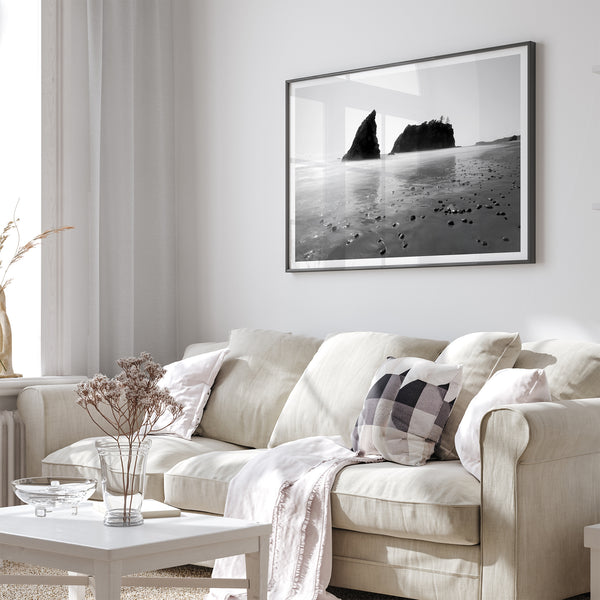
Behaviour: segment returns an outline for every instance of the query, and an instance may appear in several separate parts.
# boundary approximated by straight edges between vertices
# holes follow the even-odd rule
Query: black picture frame
[[[525,263],[535,263],[535,45],[532,41],[295,79],[286,80],[286,272],[326,270]]]

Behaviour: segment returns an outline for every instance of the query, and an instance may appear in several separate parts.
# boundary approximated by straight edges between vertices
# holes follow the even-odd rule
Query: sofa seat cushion
[[[192,456],[196,457],[217,450],[232,454],[236,451],[244,449],[242,447],[209,438],[194,437],[190,440],[186,440],[172,436],[152,436],[152,446],[149,453],[147,464],[147,472],[146,497],[164,502],[164,487],[163,476],[172,466]],[[42,462],[42,472],[44,476],[59,477],[69,476],[93,478],[100,482],[100,465],[95,443],[99,437],[83,439],[56,451],[47,456]],[[100,484],[94,498],[100,498]]]
[[[462,545],[475,545],[479,543],[480,483],[466,471],[459,461],[431,461],[422,466],[416,467],[387,462],[351,465],[340,472],[333,486],[331,499],[333,527],[358,532],[388,535],[395,537]]]
[[[201,456],[191,457],[178,463],[165,473],[164,481],[165,489],[165,502],[184,510],[191,510],[223,515],[229,482],[248,461],[259,453],[266,451],[265,449],[248,449],[237,452],[223,452],[217,451]]]
[[[462,466],[459,461],[432,461],[423,466],[415,467],[386,462],[354,465],[345,468],[339,473],[332,489],[332,523],[334,528],[449,544],[474,545],[479,543],[480,485]],[[264,449],[233,452],[215,452],[189,458],[177,464],[165,474],[165,502],[183,509],[223,515],[229,482],[249,460]]]

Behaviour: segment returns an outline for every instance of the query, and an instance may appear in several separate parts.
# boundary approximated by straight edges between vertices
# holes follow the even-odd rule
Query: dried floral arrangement
[[[0,235],[0,292],[4,291],[12,280],[7,278],[9,270],[12,266],[23,258],[25,254],[40,244],[42,240],[54,234],[73,228],[72,226],[65,226],[48,229],[39,234],[24,244],[21,244],[20,235],[18,225],[20,219],[16,217],[17,206],[12,216],[14,217],[6,224]],[[2,257],[2,253],[8,240],[13,232],[15,233],[17,238],[15,250],[12,257],[5,266]]]
[[[103,497],[106,505],[105,524],[122,526],[137,525],[144,523],[134,498],[141,503],[143,498],[145,463],[148,447],[144,441],[150,431],[160,431],[154,427],[162,416],[169,412],[172,419],[164,426],[169,426],[183,411],[182,405],[173,399],[168,390],[158,385],[166,370],[154,361],[149,353],[143,351],[138,357],[124,358],[116,361],[122,371],[112,379],[99,373],[88,381],[81,382],[77,387],[77,403],[86,410],[94,423],[115,443],[109,451],[102,440],[96,441],[101,463]],[[107,452],[112,454],[112,459],[106,457]]]
[[[105,434],[121,444],[124,437],[129,448],[143,441],[151,430],[157,431],[154,427],[159,419],[169,411],[172,418],[164,427],[171,425],[181,414],[183,409],[180,403],[173,399],[168,390],[158,385],[165,372],[164,368],[153,360],[149,353],[143,351],[138,357],[122,358],[116,362],[122,371],[112,379],[99,373],[90,380],[81,382],[77,387],[77,403],[88,412],[92,420]]]
[[[19,220],[16,216],[18,201],[12,218],[6,225],[0,235],[0,377],[21,377],[14,373],[12,362],[12,334],[9,320],[6,309],[5,290],[12,280],[7,277],[12,266],[18,262],[31,250],[52,234],[56,234],[69,229],[74,229],[70,226],[66,226],[48,229],[37,235],[26,243],[22,244],[18,225]],[[12,234],[16,234],[16,242],[12,256],[7,263],[2,260],[3,253],[6,249],[8,241]]]

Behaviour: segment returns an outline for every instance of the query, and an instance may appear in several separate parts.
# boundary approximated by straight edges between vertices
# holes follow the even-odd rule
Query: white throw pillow
[[[462,386],[435,450],[435,455],[442,460],[456,460],[458,457],[455,449],[454,440],[457,429],[467,407],[472,399],[482,388],[491,375],[500,370],[513,367],[521,349],[521,341],[518,333],[494,332],[477,332],[462,336],[450,342],[435,361],[441,364],[461,364],[463,368]]]
[[[172,397],[184,407],[182,413],[171,425],[172,416],[168,409],[159,419],[149,434],[170,434],[189,440],[199,424],[213,384],[229,349],[225,348],[215,351],[189,357],[165,366],[166,372],[158,384],[168,389]]]
[[[488,380],[480,391],[471,401],[466,409],[455,436],[455,447],[462,464],[473,475],[480,480],[481,476],[480,432],[481,423],[484,415],[492,409],[511,404],[547,401],[551,401],[551,396],[545,372],[541,369],[530,369],[508,368],[497,372]]]

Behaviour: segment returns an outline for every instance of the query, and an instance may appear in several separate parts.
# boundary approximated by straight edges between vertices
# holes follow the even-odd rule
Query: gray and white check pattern
[[[407,465],[422,465],[431,457],[460,389],[462,370],[461,365],[442,365],[421,358],[406,357],[402,358],[390,358],[379,368],[374,377],[352,434],[353,450],[362,455],[379,455],[387,460]]]

